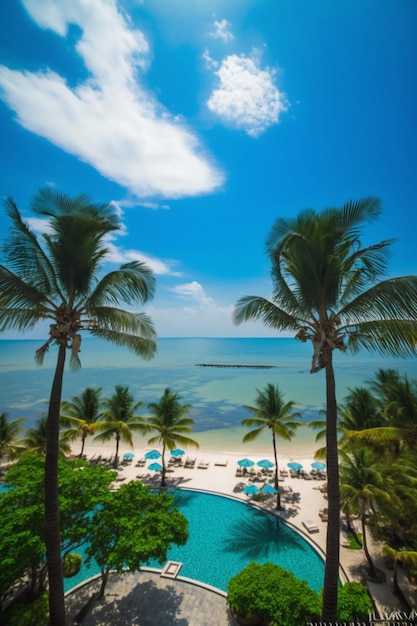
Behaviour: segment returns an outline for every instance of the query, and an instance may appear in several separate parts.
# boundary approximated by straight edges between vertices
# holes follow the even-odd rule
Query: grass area
[[[349,535],[348,535],[347,539],[347,543],[343,546],[349,549],[357,550],[362,549],[362,544],[357,541],[356,536],[359,540],[361,543],[362,538],[362,537],[361,533],[357,533],[357,536]]]

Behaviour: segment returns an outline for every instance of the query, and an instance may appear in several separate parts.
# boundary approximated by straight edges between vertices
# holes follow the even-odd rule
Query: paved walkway
[[[235,623],[228,613],[225,597],[204,588],[182,581],[163,578],[157,573],[142,571],[133,574],[111,575],[107,584],[104,602],[95,604],[88,616],[82,621],[82,626],[234,626]],[[87,585],[67,597],[67,605],[71,618],[75,617],[90,597],[99,587],[99,581]]]

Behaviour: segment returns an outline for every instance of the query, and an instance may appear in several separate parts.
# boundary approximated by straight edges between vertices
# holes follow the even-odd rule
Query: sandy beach
[[[300,463],[309,474],[317,445],[314,441],[297,443],[296,440],[279,445],[278,466],[280,473],[283,469],[286,476],[280,476],[280,485],[284,490],[282,497],[283,510],[276,511],[276,495],[265,498],[263,502],[255,502],[242,490],[245,485],[254,484],[261,488],[264,484],[273,482],[272,473],[262,474],[257,464],[261,459],[268,459],[273,463],[272,442],[262,441],[246,444],[234,437],[235,432],[224,442],[227,448],[220,450],[218,433],[197,433],[194,438],[200,442],[200,449],[185,449],[181,465],[168,462],[171,455],[166,453],[166,463],[169,469],[166,478],[168,486],[207,491],[232,497],[261,507],[281,517],[298,532],[325,558],[326,532],[326,519],[320,513],[327,505],[325,486],[325,478],[308,480],[290,475],[287,464],[292,461]],[[139,480],[151,486],[160,486],[160,472],[148,469],[154,461],[145,459],[146,452],[157,447],[150,447],[145,440],[136,439],[133,450],[125,445],[120,445],[118,477],[112,488],[116,488],[129,480]],[[380,547],[369,534],[370,548],[377,566],[386,572],[386,584],[367,583],[377,606],[380,610],[398,608],[398,600],[391,591],[391,574],[380,554]],[[341,524],[340,576],[342,581],[357,580],[364,582],[365,557],[362,550],[352,550],[347,547],[347,536]],[[104,445],[89,442],[85,447],[85,455],[90,461],[107,462],[114,458],[115,442]],[[112,595],[114,600],[121,600],[139,584],[136,576],[131,576],[115,579]],[[241,475],[238,469],[238,460],[244,457],[251,459],[254,463],[255,477],[248,473]],[[123,461],[124,453],[134,453],[133,460]],[[192,467],[185,467],[186,458],[195,460]],[[410,595],[413,591],[402,576],[406,588]],[[72,447],[75,455],[80,448],[75,443]],[[88,624],[98,624],[91,615]],[[316,527],[310,532],[307,527],[311,524]],[[360,530],[358,521],[354,521],[356,526]],[[71,603],[78,597],[76,592]],[[214,444],[217,440],[217,450]]]

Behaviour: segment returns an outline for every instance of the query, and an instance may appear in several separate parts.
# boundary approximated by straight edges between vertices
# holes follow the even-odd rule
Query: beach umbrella
[[[269,469],[273,467],[274,467],[274,463],[273,463],[267,459],[263,459],[257,463],[258,466],[265,469]]]
[[[254,465],[254,461],[250,461],[252,460],[246,458],[242,459],[237,462],[239,466],[245,468],[250,467]]]
[[[134,453],[130,452],[128,452],[123,455],[123,459],[128,460],[132,460],[134,457],[135,456]]]
[[[303,468],[302,464],[301,464],[297,462],[289,462],[287,465],[289,468],[295,471],[301,470]]]
[[[319,471],[325,469],[326,465],[325,463],[317,461],[311,463],[311,467]]]
[[[149,465],[148,469],[154,471],[162,471],[163,468],[162,465],[156,462]]]
[[[157,450],[150,450],[152,451],[148,451],[145,455],[145,459],[156,459],[160,457],[161,455],[161,453]]]
[[[171,451],[171,455],[175,457],[181,456],[185,454],[184,450],[179,449],[175,449]]]
[[[271,494],[275,494],[277,493],[277,489],[275,489],[272,485],[268,484],[267,484],[262,488],[262,492],[264,493]]]
[[[258,493],[259,492],[259,488],[256,485],[252,484],[244,487],[243,490],[246,495],[254,495]]]

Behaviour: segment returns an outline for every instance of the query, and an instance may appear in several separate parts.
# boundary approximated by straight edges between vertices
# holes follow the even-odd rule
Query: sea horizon
[[[152,360],[143,360],[127,350],[94,338],[84,338],[81,350],[81,369],[72,371],[67,364],[64,376],[62,400],[70,400],[86,387],[101,387],[103,398],[112,394],[115,385],[128,386],[136,400],[142,400],[141,414],[146,414],[146,404],[157,401],[166,387],[180,394],[182,403],[190,405],[190,416],[194,421],[192,436],[208,450],[241,450],[243,436],[247,430],[241,427],[241,421],[252,414],[243,407],[254,405],[258,389],[264,389],[268,383],[277,384],[286,401],[295,401],[295,410],[300,412],[305,423],[322,418],[321,412],[325,407],[325,373],[309,374],[312,350],[310,345],[301,343],[292,338],[276,337],[248,338],[166,337],[158,339],[158,352]],[[9,413],[10,419],[25,416],[24,428],[32,427],[46,411],[57,353],[57,348],[52,346],[42,366],[36,365],[34,358],[35,351],[45,340],[21,339],[0,339],[0,411]],[[355,354],[335,352],[334,360],[337,398],[340,405],[350,389],[363,385],[372,378],[379,368],[393,368],[411,378],[417,378],[417,359],[386,358],[367,352]],[[283,452],[294,453],[296,448],[305,450],[320,446],[314,442],[316,433],[311,428],[301,427],[292,441],[279,443]],[[270,448],[270,437],[267,433],[251,445],[251,449],[262,451]]]

